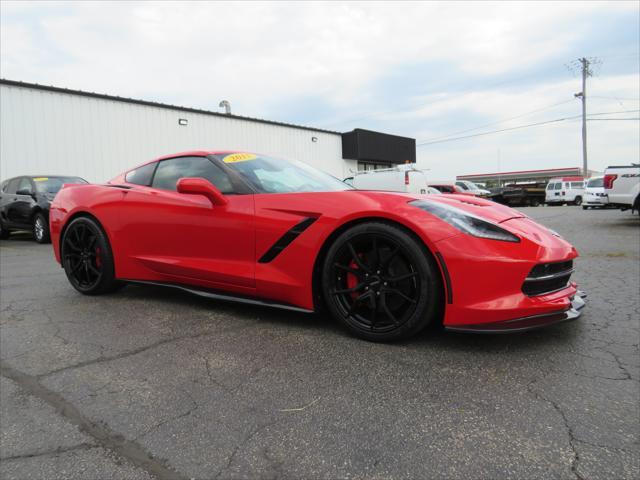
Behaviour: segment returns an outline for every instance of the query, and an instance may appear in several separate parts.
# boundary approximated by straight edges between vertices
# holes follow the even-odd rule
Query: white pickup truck
[[[633,164],[629,166],[610,166],[605,170],[604,183],[605,192],[608,196],[609,205],[613,205],[618,207],[623,211],[629,209],[640,212],[640,164]]]

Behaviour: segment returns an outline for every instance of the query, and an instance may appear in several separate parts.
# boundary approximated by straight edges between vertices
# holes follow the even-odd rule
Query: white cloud
[[[403,65],[439,62],[462,74],[457,83],[479,76],[493,76],[523,70],[561,56],[571,60],[570,53],[601,14],[625,10],[637,15],[636,2],[558,2],[550,3],[480,2],[355,2],[351,3],[281,2],[121,2],[105,3],[1,2],[0,74],[7,78],[213,109],[223,97],[231,102],[235,113],[295,122],[296,118],[283,118],[277,107],[293,100],[314,97],[328,106],[337,121],[380,110],[374,86],[381,78]],[[376,116],[392,125],[395,133],[414,135],[420,139],[442,135],[438,121],[454,114],[498,119],[553,103],[580,89],[577,80],[538,85],[526,92],[469,90],[466,94],[453,96],[444,89],[414,99],[424,109]],[[437,149],[445,159],[470,154],[486,158],[498,140],[482,138],[465,145]],[[566,162],[576,149],[565,142],[544,141],[545,148],[561,150]],[[607,86],[623,93],[637,86],[637,75]],[[602,125],[592,130],[628,136],[630,126]],[[519,154],[525,147],[511,143],[505,150]],[[451,73],[438,70],[427,74],[447,78]],[[627,157],[633,147],[619,147]],[[509,138],[532,139],[524,133]],[[396,92],[399,99],[405,98],[405,91]],[[541,156],[553,159],[552,150]],[[594,132],[594,149],[600,148]],[[629,140],[620,140],[620,145],[630,145]]]

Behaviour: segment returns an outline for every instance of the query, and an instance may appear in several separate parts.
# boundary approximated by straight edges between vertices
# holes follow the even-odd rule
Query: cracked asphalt
[[[575,207],[541,207],[522,210],[563,235],[581,251],[575,278],[590,297],[580,320],[535,332],[501,336],[430,333],[400,344],[382,345],[355,340],[327,318],[202,299],[179,291],[149,286],[130,286],[112,295],[88,298],[74,291],[53,259],[51,246],[34,244],[27,235],[0,242],[0,479],[123,479],[306,478],[310,479],[385,478],[499,479],[503,478],[630,479],[640,478],[640,353],[640,220],[626,211],[583,211]]]

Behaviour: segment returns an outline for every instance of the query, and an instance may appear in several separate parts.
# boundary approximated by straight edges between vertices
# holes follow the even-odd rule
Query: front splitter
[[[580,317],[582,310],[586,304],[584,300],[587,294],[578,290],[571,300],[571,307],[567,310],[559,312],[555,312],[539,315],[524,317],[504,321],[473,325],[445,326],[445,330],[453,332],[474,333],[490,333],[488,334],[521,332],[545,327],[568,321],[574,320]]]

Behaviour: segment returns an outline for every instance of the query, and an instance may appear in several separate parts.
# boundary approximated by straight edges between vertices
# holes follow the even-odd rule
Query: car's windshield
[[[286,160],[248,153],[235,153],[216,156],[228,167],[237,172],[260,193],[318,192],[352,190],[350,186],[336,178],[298,161]]]
[[[84,179],[77,177],[34,177],[33,180],[39,193],[46,194],[46,193],[55,194],[61,189],[63,184],[83,184],[87,183]]]
[[[587,187],[592,188],[602,187],[604,186],[603,181],[604,179],[601,177],[599,178],[590,179],[588,182]]]

